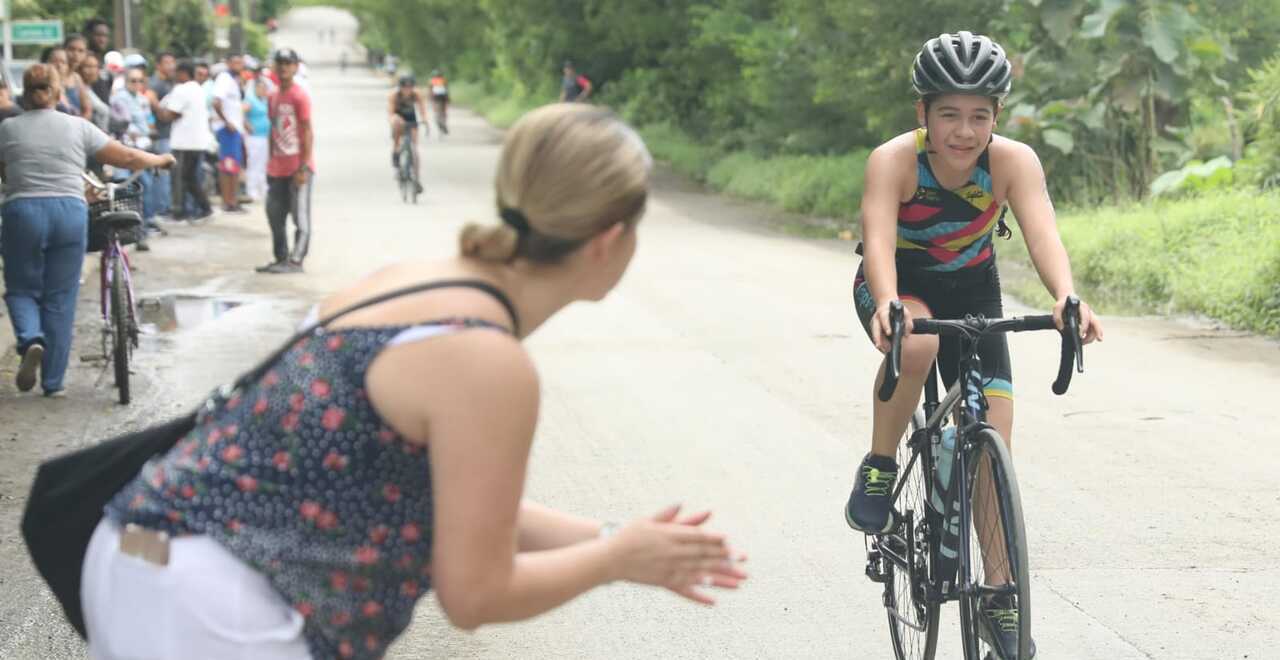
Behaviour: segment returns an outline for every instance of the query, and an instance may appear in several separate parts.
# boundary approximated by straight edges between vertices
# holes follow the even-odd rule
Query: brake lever
[[[883,402],[887,402],[892,398],[900,377],[901,363],[901,346],[905,330],[904,307],[900,301],[896,300],[890,302],[889,314],[890,318],[891,340],[891,347],[885,358],[884,378],[878,393],[879,399]]]
[[[1067,298],[1063,308],[1062,351],[1058,376],[1052,386],[1052,391],[1059,395],[1064,394],[1068,389],[1072,375],[1072,365],[1074,361],[1077,372],[1083,373],[1083,358],[1080,334],[1080,301],[1077,296],[1072,295]]]

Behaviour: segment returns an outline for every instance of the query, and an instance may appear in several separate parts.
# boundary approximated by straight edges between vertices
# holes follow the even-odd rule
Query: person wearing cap
[[[120,79],[124,72],[125,68],[125,59],[123,54],[118,51],[113,50],[101,55],[101,69],[112,81],[111,89],[113,93],[123,87],[123,83]]]
[[[153,151],[152,128],[149,119],[151,108],[147,93],[147,80],[145,66],[132,66],[125,71],[125,87],[113,94],[110,106],[112,124],[123,127],[116,137],[124,144],[144,151]],[[145,239],[147,234],[153,231],[162,231],[155,221],[156,211],[155,177],[151,171],[143,170],[137,179],[142,187],[143,219],[145,232],[138,245],[138,250],[145,251],[150,249]],[[132,173],[128,170],[119,170],[115,177],[122,180]],[[94,57],[91,53],[86,59]]]
[[[267,166],[268,188],[266,210],[272,234],[274,261],[256,269],[264,273],[301,273],[303,261],[308,252],[311,235],[311,199],[314,182],[313,135],[311,116],[311,103],[308,93],[294,82],[300,58],[291,48],[281,48],[275,55],[275,70],[280,82],[279,87],[269,98],[268,109],[271,126],[269,145],[270,155]],[[290,249],[287,231],[287,219],[292,216],[295,229],[294,245]]]

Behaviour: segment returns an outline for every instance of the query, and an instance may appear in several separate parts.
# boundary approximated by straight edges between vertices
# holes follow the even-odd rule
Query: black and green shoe
[[[999,655],[993,652],[988,654],[987,660],[1030,660],[1036,656],[1036,646],[1033,638],[1029,644],[1029,655],[1025,658],[1018,658],[1018,643],[1019,611],[1010,596],[996,596],[981,600],[980,609],[981,622],[978,627],[980,638],[995,650],[999,649]]]
[[[893,528],[895,520],[892,508],[892,497],[898,469],[896,461],[892,458],[868,454],[859,467],[854,486],[845,509],[845,518],[848,525],[855,530],[871,534],[882,534]]]

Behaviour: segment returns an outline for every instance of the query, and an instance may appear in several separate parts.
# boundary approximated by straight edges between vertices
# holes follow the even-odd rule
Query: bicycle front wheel
[[[894,503],[895,514],[905,521],[895,532],[880,537],[886,577],[884,598],[894,653],[897,660],[932,660],[936,653],[939,603],[927,601],[926,588],[929,578],[929,555],[932,550],[926,509],[930,490],[927,486],[931,452],[928,446],[916,447],[905,441],[899,444],[897,460],[900,466],[901,489]],[[922,413],[918,412],[911,419],[907,440],[926,423]]]
[[[129,364],[131,350],[130,329],[130,299],[127,291],[122,257],[116,253],[111,260],[111,280],[110,287],[112,335],[113,339],[112,356],[116,386],[118,390],[118,396],[120,404],[129,404],[131,399]]]
[[[1001,436],[991,429],[983,429],[977,432],[966,461],[972,524],[970,530],[968,580],[976,589],[961,599],[961,623],[966,651],[976,660],[989,657],[998,660],[1026,660],[1031,657],[1031,607],[1029,570],[1025,528],[1018,486],[1010,454]],[[1008,655],[995,641],[1002,635],[1016,635],[1016,655]]]

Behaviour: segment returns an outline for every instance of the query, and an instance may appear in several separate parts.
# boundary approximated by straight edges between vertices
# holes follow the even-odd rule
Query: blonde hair
[[[52,65],[40,63],[31,66],[23,73],[23,104],[28,109],[42,109],[54,107],[61,97],[61,81],[57,68]]]
[[[505,140],[495,182],[497,209],[504,222],[497,225],[468,224],[460,234],[461,255],[491,262],[510,262],[518,258],[543,263],[557,263],[598,233],[620,222],[635,224],[645,211],[652,159],[637,133],[607,110],[586,105],[562,103],[545,106],[526,114],[511,128]]]

